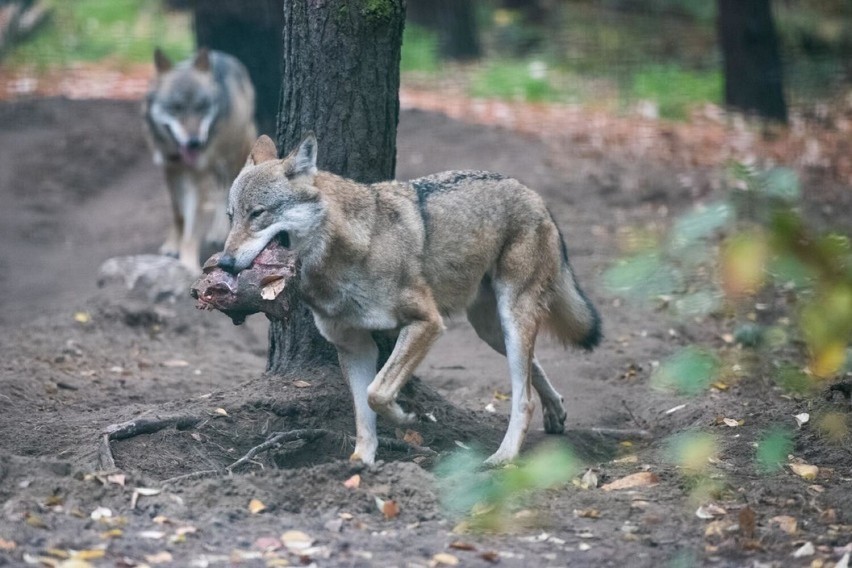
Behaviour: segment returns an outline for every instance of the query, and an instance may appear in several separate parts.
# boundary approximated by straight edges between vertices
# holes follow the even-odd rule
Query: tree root
[[[114,457],[111,450],[110,441],[130,438],[143,434],[154,433],[163,429],[173,427],[179,430],[192,428],[202,421],[200,417],[189,415],[175,415],[177,416],[158,417],[150,418],[142,417],[132,420],[107,426],[101,433],[98,449],[98,461],[99,469],[105,471],[117,469]]]
[[[109,471],[118,469],[110,446],[110,441],[130,438],[139,435],[153,433],[173,426],[180,430],[193,428],[203,420],[197,416],[185,415],[157,418],[141,418],[108,426],[102,431],[98,449],[98,462],[100,471]],[[211,476],[233,474],[235,470],[252,461],[256,456],[273,448],[280,444],[298,441],[310,442],[324,437],[334,437],[344,441],[353,441],[353,436],[325,429],[301,429],[282,432],[275,432],[269,435],[266,441],[252,448],[240,458],[221,470],[214,469],[197,471],[166,479],[161,484],[168,484],[183,480],[201,478]],[[379,447],[390,451],[421,454],[431,456],[438,454],[430,448],[387,437],[378,437]]]

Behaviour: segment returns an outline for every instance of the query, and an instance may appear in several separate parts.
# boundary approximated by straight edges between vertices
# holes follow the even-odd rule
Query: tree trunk
[[[277,115],[281,82],[282,39],[284,0],[253,0],[249,3],[233,0],[194,0],[195,32],[198,46],[219,50],[235,56],[247,67],[256,91],[256,119],[259,132],[274,136],[277,126]]]
[[[438,35],[439,41],[439,53],[443,59],[462,61],[476,59],[481,55],[475,6],[472,0],[409,0],[409,21],[415,24],[423,26],[435,31]]]
[[[405,9],[403,0],[320,0],[312,2],[286,2],[284,12],[283,70],[277,142],[280,153],[285,154],[295,147],[307,131],[314,130],[318,139],[318,167],[363,183],[392,179],[395,173],[397,128],[399,112],[399,65]],[[337,365],[336,351],[319,335],[309,310],[296,295],[290,298],[291,316],[286,322],[274,319],[270,321],[268,370],[280,374],[317,365]],[[379,344],[385,360],[391,343],[384,338]]]
[[[783,121],[787,121],[787,111],[783,91],[782,67],[777,36],[775,31],[770,0],[718,0],[718,33],[724,61],[725,103],[730,106],[768,118]]]

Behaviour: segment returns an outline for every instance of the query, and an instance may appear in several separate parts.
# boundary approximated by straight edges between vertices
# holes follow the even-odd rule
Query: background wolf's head
[[[148,95],[146,118],[158,148],[166,158],[179,159],[190,167],[203,167],[205,160],[204,154],[215,131],[216,123],[222,109],[224,92],[215,78],[211,59],[216,56],[205,49],[199,50],[194,57],[175,65],[161,50],[157,49],[154,56],[157,72],[154,87]]]

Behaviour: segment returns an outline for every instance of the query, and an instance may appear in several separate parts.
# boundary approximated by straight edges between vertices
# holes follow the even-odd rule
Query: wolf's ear
[[[173,65],[172,61],[165,54],[159,47],[155,49],[154,56],[155,67],[158,74],[162,74],[172,69]]]
[[[193,62],[193,66],[198,70],[204,72],[210,71],[211,64],[210,63],[210,54],[208,48],[200,48],[196,54]]]
[[[248,157],[246,165],[254,166],[268,161],[278,159],[276,145],[268,135],[261,135],[254,144]]]
[[[290,178],[302,175],[312,175],[316,174],[317,170],[316,164],[317,160],[317,148],[318,144],[315,134],[310,130],[303,138],[299,145],[287,158],[288,166],[286,170],[285,175]]]

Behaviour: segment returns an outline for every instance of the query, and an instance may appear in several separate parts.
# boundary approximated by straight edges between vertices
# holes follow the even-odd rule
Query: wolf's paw
[[[165,256],[177,259],[179,256],[179,251],[177,247],[174,247],[167,243],[162,245],[159,250],[159,254]]]
[[[487,468],[496,468],[507,464],[513,461],[517,457],[517,453],[505,451],[501,448],[483,462],[483,466]]]
[[[543,420],[545,432],[549,434],[563,434],[565,430],[564,424],[567,416],[567,413],[561,404],[557,405],[553,405],[543,404]]]
[[[371,407],[377,414],[394,423],[400,425],[412,424],[417,418],[415,414],[406,412],[394,401],[386,402],[381,404],[371,398],[369,402]]]

